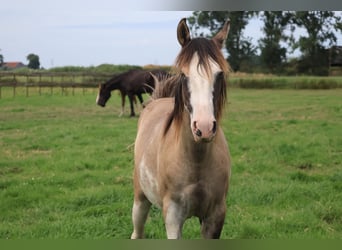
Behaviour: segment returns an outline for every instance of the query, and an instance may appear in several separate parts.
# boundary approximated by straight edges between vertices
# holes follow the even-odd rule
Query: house
[[[329,75],[332,76],[342,76],[342,46],[334,46],[330,48],[329,55]]]
[[[2,68],[6,69],[7,70],[20,69],[18,68],[28,67],[21,62],[5,62],[2,64]]]
[[[342,46],[332,46],[330,50],[330,66],[342,66]]]

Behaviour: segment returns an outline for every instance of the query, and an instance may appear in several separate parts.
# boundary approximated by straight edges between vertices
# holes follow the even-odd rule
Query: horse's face
[[[107,89],[106,90],[106,85],[104,84],[100,84],[99,87],[99,91],[96,99],[96,103],[101,106],[104,107],[105,107],[106,102],[107,102],[111,95],[111,91]]]
[[[214,99],[215,84],[216,76],[222,71],[216,62],[210,61],[210,72],[206,72],[202,67],[198,67],[198,62],[199,64],[197,53],[195,53],[189,66],[184,73],[187,77],[188,100],[186,100],[187,105],[190,116],[190,124],[192,133],[196,142],[202,141],[207,142],[211,141],[215,137],[217,127],[215,114]]]
[[[209,40],[201,38],[191,40],[188,28],[184,20],[179,23],[178,30],[178,40],[182,46],[182,50],[178,58],[180,69],[187,78],[186,85],[186,90],[182,89],[182,96],[185,100],[183,102],[190,115],[190,126],[195,142],[210,142],[216,134],[217,128],[217,120],[220,116],[226,93],[224,74],[227,70],[227,64],[220,50],[224,41],[227,36],[229,28],[229,22],[226,23],[224,27],[213,39]]]

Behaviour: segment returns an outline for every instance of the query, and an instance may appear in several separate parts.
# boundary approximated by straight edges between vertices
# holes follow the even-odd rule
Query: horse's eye
[[[220,79],[224,78],[224,72],[222,71],[218,72],[217,71],[215,78],[216,82],[218,80],[222,80]]]

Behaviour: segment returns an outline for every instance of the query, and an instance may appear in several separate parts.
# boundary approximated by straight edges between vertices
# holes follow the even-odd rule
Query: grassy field
[[[12,89],[3,88],[0,103],[0,239],[98,239],[129,238],[132,230],[131,217],[132,191],[133,147],[136,131],[137,118],[128,118],[128,106],[126,110],[126,116],[119,118],[120,99],[115,93],[105,109],[95,105],[96,92],[91,90],[75,92],[75,96],[46,93],[25,95],[12,96]],[[227,202],[228,210],[221,238],[237,239],[246,238],[285,239],[342,239],[342,89],[330,90],[247,90],[232,88],[229,92],[229,104],[222,125],[229,142],[233,161],[231,185]],[[160,210],[152,208],[146,227],[146,238],[166,238]],[[184,238],[200,238],[198,220],[194,218],[186,222],[184,229]]]

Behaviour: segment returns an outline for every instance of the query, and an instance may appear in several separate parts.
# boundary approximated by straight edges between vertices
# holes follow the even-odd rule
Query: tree
[[[259,40],[259,45],[261,52],[261,60],[265,66],[269,68],[270,72],[274,72],[275,70],[279,69],[281,65],[286,59],[286,48],[281,46],[280,42],[282,41],[286,42],[289,38],[284,33],[284,31],[288,25],[290,17],[285,12],[279,11],[263,11],[262,18],[264,22],[264,25],[262,29],[265,36]]]
[[[226,47],[228,55],[228,60],[233,70],[236,71],[240,70],[241,63],[250,61],[249,59],[256,55],[256,48],[251,44],[251,39],[243,36],[243,31],[248,23],[249,18],[258,12],[244,11],[236,11],[232,12],[226,11],[195,11],[189,19],[189,25],[191,29],[195,34],[199,35],[203,35],[212,36],[217,33],[219,29],[223,26],[224,22],[229,18],[231,22],[229,34],[226,43]],[[204,31],[209,29],[209,34],[206,34]]]
[[[300,36],[298,40],[293,45],[294,48],[299,48],[302,53],[298,70],[303,73],[318,74],[328,74],[328,65],[329,61],[328,56],[328,50],[324,47],[327,45],[330,47],[335,44],[337,39],[334,31],[342,31],[341,22],[341,16],[338,12],[328,11],[301,11],[293,13],[292,17],[292,23],[307,30],[307,36]]]
[[[40,65],[39,58],[39,56],[32,53],[27,56],[27,60],[29,61],[28,66],[28,68],[35,69],[39,69]]]

